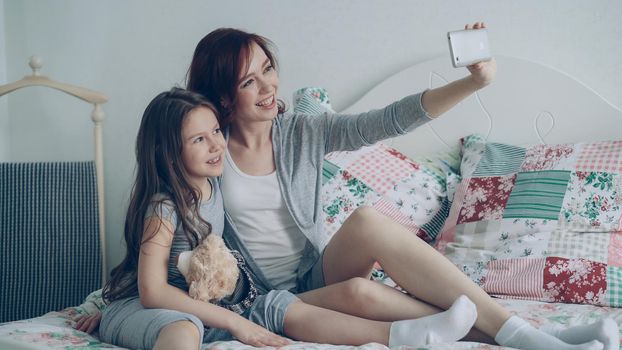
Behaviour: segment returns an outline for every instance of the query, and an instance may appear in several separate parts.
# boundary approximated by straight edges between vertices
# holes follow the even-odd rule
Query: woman
[[[339,150],[351,150],[407,132],[440,115],[471,94],[491,83],[496,73],[496,61],[481,62],[468,67],[471,75],[441,87],[406,97],[382,109],[358,115],[310,116],[284,113],[284,105],[277,98],[279,79],[270,41],[260,36],[233,29],[223,28],[210,33],[198,43],[188,74],[188,89],[201,93],[217,105],[228,142],[224,173],[221,181],[227,215],[224,236],[230,245],[244,254],[258,284],[263,290],[286,289],[298,293],[298,297],[307,303],[362,317],[379,320],[395,320],[415,318],[445,310],[463,293],[475,303],[478,315],[474,329],[467,338],[497,342],[502,345],[525,349],[596,349],[617,346],[617,330],[611,331],[611,320],[561,332],[553,336],[535,328],[501,307],[446,259],[403,227],[370,208],[360,208],[352,214],[323,250],[317,244],[322,228],[320,195],[322,158],[327,153]],[[417,299],[407,297],[394,290],[361,282],[368,280],[375,261],[380,263],[392,278]],[[363,307],[345,302],[347,293],[374,295],[375,301]],[[484,23],[475,23],[472,28],[484,28]]]
[[[273,290],[257,295],[252,293],[242,300],[204,302],[188,296],[188,285],[177,267],[176,257],[196,247],[201,240],[213,234],[220,235],[224,225],[223,201],[216,177],[222,174],[225,142],[220,129],[215,108],[199,94],[175,88],[156,96],[145,110],[136,141],[137,173],[126,218],[125,237],[127,249],[125,259],[113,271],[111,279],[103,291],[104,300],[108,303],[101,317],[100,338],[106,342],[133,349],[198,349],[203,342],[237,339],[252,346],[285,346],[289,341],[278,334],[302,341],[323,342],[346,345],[358,345],[371,342],[417,346],[434,341],[457,341],[468,332],[476,318],[475,305],[465,296],[459,297],[448,311],[430,316],[394,322],[384,322],[366,319],[307,304],[286,290]],[[237,280],[243,291],[253,284],[252,280],[243,277]],[[392,333],[394,323],[409,332]]]

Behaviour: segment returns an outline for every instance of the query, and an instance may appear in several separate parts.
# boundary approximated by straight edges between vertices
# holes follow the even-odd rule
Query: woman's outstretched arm
[[[473,93],[489,84],[493,81],[496,74],[496,62],[493,57],[490,61],[483,61],[467,67],[471,74],[464,78],[457,80],[438,88],[429,90],[424,93],[422,97],[422,103],[423,107],[431,117],[435,117],[439,116]],[[477,22],[472,27],[466,24],[465,29],[476,29],[485,28],[484,22]]]

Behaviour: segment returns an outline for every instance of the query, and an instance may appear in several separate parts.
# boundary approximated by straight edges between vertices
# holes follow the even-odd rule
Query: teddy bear
[[[222,238],[215,234],[208,234],[194,250],[190,251],[182,252],[178,257],[177,267],[186,280],[189,286],[189,296],[195,299],[207,302],[216,302],[232,294],[235,290],[238,280],[240,272],[236,258],[225,244]]]

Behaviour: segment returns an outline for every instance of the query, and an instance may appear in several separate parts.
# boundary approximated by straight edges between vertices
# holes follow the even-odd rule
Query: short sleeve
[[[173,227],[177,227],[178,219],[174,204],[171,200],[162,195],[154,195],[149,206],[146,211],[144,219],[146,220],[151,217],[156,216],[171,223]]]

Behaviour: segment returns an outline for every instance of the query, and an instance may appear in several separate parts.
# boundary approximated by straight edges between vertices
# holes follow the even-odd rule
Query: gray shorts
[[[296,288],[296,293],[303,293],[312,290],[324,287],[326,286],[323,269],[323,265],[324,249],[317,260],[314,264],[310,270],[304,275],[304,278],[300,284]]]
[[[200,319],[194,315],[173,310],[163,309],[147,309],[142,306],[138,297],[133,297],[112,302],[104,310],[99,329],[99,334],[102,341],[123,347],[134,349],[151,349],[154,345],[161,330],[170,324],[179,321],[192,321],[199,330],[204,343],[219,341],[232,340],[233,336],[226,330],[204,327]],[[252,306],[241,315],[277,334],[283,334],[284,320],[287,309],[291,304],[299,299],[289,291],[273,290],[267,294],[258,296]]]

